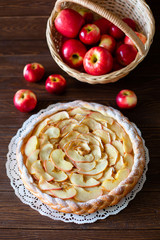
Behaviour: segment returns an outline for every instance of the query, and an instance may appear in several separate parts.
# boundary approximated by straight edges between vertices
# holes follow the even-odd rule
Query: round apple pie
[[[52,208],[61,212],[80,214],[92,213],[100,209],[117,204],[127,193],[131,191],[141,176],[143,172],[145,161],[144,147],[142,140],[133,124],[117,110],[99,104],[80,101],[73,101],[75,102],[63,103],[56,105],[46,113],[41,115],[28,129],[26,133],[20,139],[17,149],[17,158],[22,180],[27,189],[28,189],[44,203],[48,205]]]

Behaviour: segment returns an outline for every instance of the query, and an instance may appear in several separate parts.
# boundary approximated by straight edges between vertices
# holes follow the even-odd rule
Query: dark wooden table
[[[153,44],[145,60],[131,73],[126,77],[115,83],[103,85],[91,85],[79,82],[69,76],[59,68],[50,55],[45,38],[46,23],[54,4],[54,0],[36,0],[32,1],[18,0],[0,0],[0,239],[26,239],[30,240],[51,239],[84,239],[88,240],[95,239],[160,239],[160,157],[160,93],[160,49],[159,44],[160,38],[158,38],[160,30],[158,19],[160,11],[160,6],[158,0],[147,1],[152,10],[156,20],[156,33]],[[144,138],[150,153],[150,159],[149,168],[147,174],[147,180],[142,190],[137,194],[136,198],[129,203],[128,207],[115,216],[111,216],[104,220],[100,220],[92,224],[79,225],[52,220],[48,217],[42,216],[36,211],[24,204],[17,198],[6,174],[6,170],[5,165],[9,142],[28,117],[53,103],[70,101],[78,99],[96,102],[117,108],[115,98],[118,92],[125,88],[131,89],[135,91],[138,97],[138,104],[136,108],[130,111],[122,111],[131,121],[135,122],[142,132]],[[15,92],[23,88],[27,88],[32,90],[36,93],[38,100],[38,104],[36,108],[33,112],[28,114],[21,113],[13,106],[13,97]],[[67,80],[67,90],[65,94],[61,95],[51,95],[47,93],[44,86],[46,77],[52,73],[61,73]],[[24,65],[30,62],[40,62],[46,68],[46,74],[40,83],[31,84],[24,80],[22,73]]]

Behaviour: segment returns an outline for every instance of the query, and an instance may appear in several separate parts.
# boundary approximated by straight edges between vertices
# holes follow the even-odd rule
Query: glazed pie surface
[[[90,213],[102,208],[116,204],[123,197],[132,190],[138,180],[142,176],[145,161],[143,144],[141,139],[133,125],[118,111],[112,108],[93,103],[88,103],[79,101],[64,104],[60,104],[47,114],[45,116],[41,116],[30,130],[20,141],[17,150],[17,158],[22,179],[26,187],[44,203],[59,211],[80,214]]]

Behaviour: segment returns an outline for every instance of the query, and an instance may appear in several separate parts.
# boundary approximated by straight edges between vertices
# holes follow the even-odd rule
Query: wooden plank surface
[[[160,240],[160,234],[160,156],[160,100],[159,96],[160,92],[160,76],[159,57],[160,53],[159,42],[159,34],[160,30],[159,19],[160,6],[158,0],[146,0],[152,10],[156,20],[156,32],[153,43],[147,56],[129,75],[115,83],[103,85],[91,85],[77,81],[61,70],[51,56],[46,41],[45,33],[47,20],[54,5],[55,0],[35,0],[31,2],[23,0],[0,0],[0,105],[0,213],[0,239],[36,240],[61,239],[69,240],[73,238],[76,240],[98,240],[109,239],[113,240],[126,239],[126,240],[133,239],[139,240],[146,239]],[[142,190],[136,196],[123,211],[118,214],[91,224],[80,225],[72,223],[65,223],[61,221],[55,221],[47,217],[41,215],[36,211],[21,202],[15,194],[6,173],[6,155],[8,151],[8,145],[11,139],[26,120],[33,114],[53,103],[73,101],[79,99],[111,106],[118,109],[115,99],[117,94],[120,90],[126,88],[131,89],[136,92],[138,99],[138,104],[136,108],[129,111],[123,110],[122,113],[126,116],[140,128],[144,139],[149,150],[150,158],[147,174],[147,179]],[[31,113],[21,113],[13,106],[13,97],[16,91],[22,88],[32,89],[37,94],[38,102],[36,109]],[[63,75],[67,81],[67,88],[65,93],[61,95],[52,95],[47,93],[45,89],[45,80],[51,73],[58,73]],[[39,62],[44,66],[46,71],[42,80],[38,83],[27,83],[22,74],[24,66],[30,62]]]

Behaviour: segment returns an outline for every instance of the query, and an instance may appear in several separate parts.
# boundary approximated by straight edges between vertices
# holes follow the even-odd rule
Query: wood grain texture
[[[158,24],[160,8],[159,0],[146,0],[153,12],[156,22],[156,32],[153,43],[147,56],[142,63],[127,76],[115,83],[103,85],[91,85],[77,81],[69,76],[63,71],[58,66],[51,56],[46,41],[45,33],[47,20],[54,6],[55,0],[36,0],[32,1],[18,0],[1,0],[0,3],[0,104],[0,212],[0,239],[42,240],[54,239],[59,240],[64,239],[69,240],[73,238],[76,240],[100,240],[107,239],[116,240],[123,239],[128,240],[132,239],[141,240],[160,240],[160,182],[159,178],[160,174],[160,149],[159,145],[160,141],[160,100],[159,96],[160,84],[160,76],[159,57],[160,53],[159,40],[160,25]],[[98,221],[92,224],[78,225],[71,223],[65,223],[61,221],[54,221],[47,217],[41,215],[36,211],[24,204],[17,198],[6,174],[6,155],[8,151],[8,145],[11,139],[22,125],[30,116],[53,103],[73,101],[77,99],[109,105],[118,109],[115,98],[119,91],[127,88],[133,90],[137,95],[138,99],[138,103],[135,109],[131,110],[122,110],[122,113],[126,116],[140,128],[144,139],[149,150],[150,158],[149,168],[147,172],[147,179],[142,190],[136,196],[123,211],[116,215],[103,220]],[[15,109],[13,102],[13,97],[16,91],[22,88],[30,89],[36,93],[38,100],[37,106],[33,112],[24,114]],[[45,89],[45,80],[51,73],[58,73],[63,75],[67,81],[67,88],[65,93],[61,95],[50,95]],[[42,80],[38,83],[30,83],[25,80],[22,73],[25,65],[30,62],[39,62],[44,66],[46,71]]]

